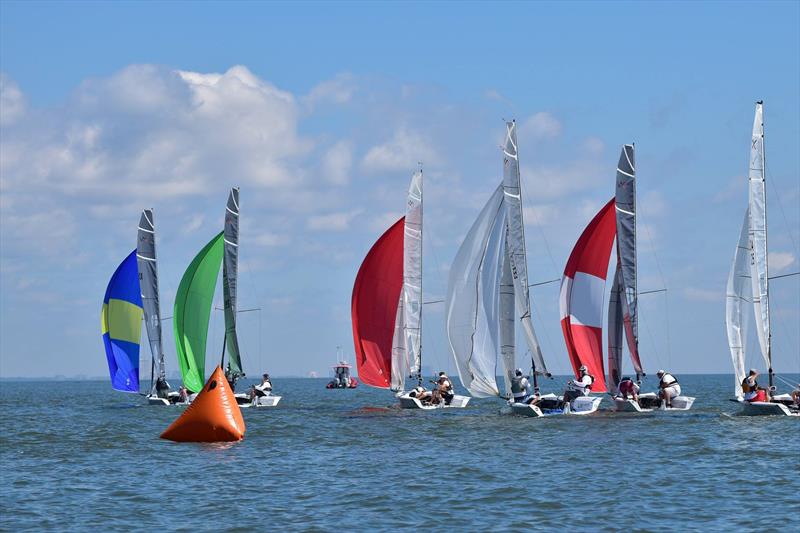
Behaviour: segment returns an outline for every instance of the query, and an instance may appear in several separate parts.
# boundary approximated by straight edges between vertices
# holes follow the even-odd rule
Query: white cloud
[[[562,131],[562,124],[556,117],[547,112],[538,112],[528,118],[520,125],[518,135],[520,142],[528,142],[545,139],[551,139],[559,136]]]
[[[367,227],[372,231],[379,232],[384,232],[402,216],[399,211],[395,212],[385,212],[372,218]]]
[[[768,257],[769,265],[771,273],[780,273],[795,263],[796,257],[790,252],[769,252]]]
[[[4,126],[12,124],[25,114],[26,108],[26,103],[25,98],[18,85],[5,74],[0,72],[0,125]]]
[[[328,102],[341,105],[350,102],[356,89],[356,85],[352,75],[348,73],[342,73],[331,80],[327,80],[314,87],[307,96],[303,99],[308,108],[312,109],[319,104]]]
[[[343,231],[348,229],[352,220],[357,216],[363,212],[360,208],[352,211],[331,213],[323,215],[316,215],[308,218],[306,226],[309,230],[322,231],[329,231],[334,232]]]
[[[322,158],[322,171],[323,175],[328,182],[335,185],[346,185],[350,180],[350,175],[352,168],[352,143],[348,141],[344,140],[338,142],[326,151]]]
[[[689,300],[693,301],[708,302],[714,302],[724,304],[725,298],[725,293],[721,290],[714,290],[692,287],[687,287],[683,289],[684,296]]]
[[[592,136],[587,138],[583,142],[583,148],[589,155],[596,156],[600,155],[604,152],[605,148],[605,143],[601,139],[597,137]]]
[[[271,247],[287,245],[289,241],[289,236],[285,234],[280,234],[272,232],[264,232],[255,236],[252,240],[257,246]]]
[[[430,142],[424,138],[421,133],[402,127],[395,131],[393,138],[383,144],[372,147],[365,156],[362,162],[363,169],[368,172],[391,171],[411,171],[416,168],[418,162],[423,162],[427,164],[440,164],[440,160]]]
[[[186,234],[192,233],[196,231],[202,227],[205,217],[201,214],[195,214],[190,217],[186,222],[183,227],[183,233]]]

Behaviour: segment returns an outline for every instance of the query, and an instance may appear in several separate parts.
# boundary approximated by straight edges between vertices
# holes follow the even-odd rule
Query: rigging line
[[[666,287],[661,289],[651,290],[639,292],[638,295],[639,296],[650,294],[665,292],[667,292],[667,291]]]
[[[661,281],[664,288],[665,314],[666,342],[667,346],[667,354],[668,364],[671,364],[671,339],[669,323],[669,314],[668,293],[666,289],[667,285],[653,241],[649,231],[649,225],[643,222],[643,223],[639,225],[644,227],[645,233],[658,270]],[[641,220],[643,217],[643,211],[640,206],[637,211],[638,216]]]
[[[776,279],[800,275],[800,272],[792,272],[794,273],[783,274],[783,275],[771,276],[767,279],[770,280],[770,281]]]
[[[785,384],[793,388],[794,388],[796,384],[792,383],[778,375],[779,374],[773,374],[775,378],[776,378],[781,381]]]
[[[562,281],[561,280],[561,278],[556,278],[558,279],[554,279],[542,282],[533,283],[528,285],[529,288],[544,285]]]
[[[439,300],[433,300],[425,301],[424,300],[423,305],[428,305],[433,304],[442,303],[446,300],[442,299],[437,299]]]
[[[767,172],[769,179],[768,181],[772,184],[773,192],[773,197],[777,200],[779,208],[781,212],[789,237],[796,252],[800,255],[800,249],[794,237],[791,227],[788,222],[788,220],[778,193],[777,188],[774,184],[774,180],[771,172]]]
[[[239,309],[237,310],[237,314],[240,313],[244,313],[256,311],[261,311],[261,307],[255,307],[257,308]],[[215,310],[220,311],[224,311],[224,308],[219,307],[215,307]]]
[[[548,330],[549,329],[545,327],[543,317],[539,312],[536,306],[535,299],[531,298],[531,305],[534,313],[540,317],[540,321],[542,325],[541,331],[542,331],[547,342],[548,346],[549,353],[554,354],[555,350],[554,346],[549,336]]]

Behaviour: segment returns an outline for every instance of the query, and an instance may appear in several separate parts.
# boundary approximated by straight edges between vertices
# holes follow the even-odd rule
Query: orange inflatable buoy
[[[159,437],[178,442],[226,442],[243,440],[245,430],[245,425],[241,412],[234,395],[221,368],[218,366],[195,399],[182,415],[172,423]]]

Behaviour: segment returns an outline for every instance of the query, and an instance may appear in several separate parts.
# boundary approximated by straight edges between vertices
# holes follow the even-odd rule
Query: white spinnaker
[[[409,187],[404,232],[404,250],[403,283],[397,311],[392,354],[392,390],[400,390],[404,388],[406,377],[413,373],[419,372],[421,367],[421,324],[422,302],[422,211],[423,207],[422,188],[422,172],[418,171],[413,176]]]
[[[522,208],[522,199],[517,144],[516,125],[514,121],[506,123],[507,131],[504,149],[504,171],[503,184],[508,220],[507,245],[509,265],[513,279],[514,297],[516,304],[517,317],[520,322],[532,359],[532,363],[537,373],[548,374],[540,346],[531,321],[531,309],[528,282],[527,261],[524,230],[524,222]],[[513,346],[513,328],[512,330],[512,348]],[[512,354],[511,367],[514,364]]]
[[[451,266],[446,301],[446,325],[449,344],[463,385],[476,397],[487,397],[501,395],[496,380],[497,371],[507,374],[504,363],[498,370],[498,356],[501,352],[500,341],[500,296],[501,274],[506,255],[506,210],[503,188],[501,184],[486,204],[465,238]]]
[[[769,301],[768,290],[767,240],[766,197],[764,167],[764,136],[762,103],[758,102],[756,106],[752,135],[749,171],[749,206],[750,218],[749,231],[750,265],[752,280],[752,293],[755,312],[755,323],[762,355],[769,369],[771,365]]]
[[[745,377],[745,355],[747,320],[750,301],[748,297],[751,291],[749,256],[749,209],[745,214],[742,225],[739,239],[727,283],[726,298],[726,323],[728,339],[735,376],[735,397],[742,397],[743,393],[741,385]]]

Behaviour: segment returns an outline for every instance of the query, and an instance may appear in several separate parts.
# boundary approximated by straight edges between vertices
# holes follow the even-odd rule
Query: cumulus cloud
[[[327,103],[344,104],[349,102],[352,98],[356,90],[356,84],[352,75],[348,73],[342,73],[331,80],[327,80],[315,86],[303,99],[307,107],[311,109],[322,103]]]
[[[551,139],[559,136],[562,131],[562,124],[557,118],[550,113],[546,112],[539,112],[525,119],[519,127],[518,136],[520,142],[528,142],[545,139]]]
[[[430,164],[441,164],[440,160],[430,141],[425,138],[422,134],[404,127],[400,127],[395,132],[392,138],[385,143],[371,147],[363,159],[362,166],[365,171],[371,172],[388,171],[404,171],[413,170],[420,161]]]
[[[772,273],[781,273],[796,262],[796,257],[790,252],[781,252],[777,251],[775,252],[770,252],[768,256],[769,266]]]
[[[342,212],[338,212],[321,215],[317,215],[309,217],[306,225],[309,230],[336,232],[347,230],[350,226],[350,222],[357,216],[363,212],[360,208],[352,211]]]
[[[4,126],[12,124],[25,114],[26,107],[26,101],[24,96],[18,85],[4,73],[0,73],[0,125]]]
[[[352,143],[346,140],[342,140],[335,144],[326,151],[322,158],[322,173],[325,179],[330,183],[336,185],[346,185],[350,180],[350,175],[352,167],[353,151]]]

